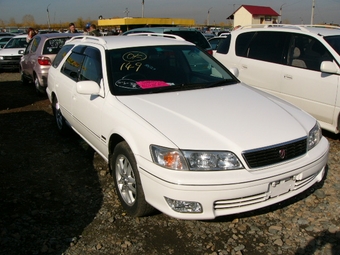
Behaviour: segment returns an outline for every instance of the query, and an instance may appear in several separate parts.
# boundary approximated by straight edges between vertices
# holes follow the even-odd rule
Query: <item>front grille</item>
[[[247,163],[250,168],[255,168],[262,167],[279,163],[298,157],[306,153],[307,149],[307,138],[306,137],[299,139],[285,143],[257,149],[246,151],[242,153],[243,157]]]
[[[4,60],[20,60],[21,58],[21,56],[4,56],[4,58],[3,56]]]

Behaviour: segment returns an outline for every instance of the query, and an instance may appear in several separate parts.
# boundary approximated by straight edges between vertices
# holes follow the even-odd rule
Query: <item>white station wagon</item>
[[[191,43],[177,36],[169,38],[154,34],[150,36],[128,36],[104,37],[77,36],[68,41],[57,55],[49,71],[47,93],[52,106],[59,131],[64,132],[69,126],[97,151],[108,163],[112,172],[116,191],[124,209],[133,217],[149,215],[156,209],[170,216],[183,219],[211,219],[220,216],[249,211],[271,205],[287,199],[307,189],[324,178],[328,159],[329,143],[322,135],[318,121],[303,111],[271,95],[259,91],[239,82],[228,70],[211,56]]]

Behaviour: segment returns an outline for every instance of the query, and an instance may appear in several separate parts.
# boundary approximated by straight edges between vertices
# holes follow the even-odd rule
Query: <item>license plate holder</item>
[[[292,179],[294,178],[288,178],[288,179],[277,181],[270,183],[269,188],[269,196],[271,197],[275,197],[286,193],[290,191],[294,188],[295,184],[295,181]]]

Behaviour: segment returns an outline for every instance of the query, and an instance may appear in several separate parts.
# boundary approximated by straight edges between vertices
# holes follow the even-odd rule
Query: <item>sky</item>
[[[210,25],[223,23],[228,24],[227,17],[229,16],[243,4],[251,5],[266,6],[270,7],[279,14],[281,8],[282,18],[283,21],[287,21],[292,24],[311,24],[312,16],[311,18],[313,1],[315,2],[313,24],[326,23],[340,24],[340,0],[259,0],[246,2],[245,0],[148,0],[144,0],[144,8],[142,8],[142,0],[54,0],[0,0],[0,21],[9,22],[13,17],[17,23],[21,23],[24,15],[33,15],[36,24],[48,24],[48,19],[53,23],[76,22],[79,17],[85,20],[97,20],[100,15],[104,18],[123,17],[129,16],[130,17],[148,17],[181,18],[194,19],[197,24],[206,24],[207,20]]]

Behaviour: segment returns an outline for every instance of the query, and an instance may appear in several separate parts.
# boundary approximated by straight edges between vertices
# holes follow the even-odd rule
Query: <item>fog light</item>
[[[200,203],[198,202],[186,201],[176,200],[165,197],[165,199],[170,207],[175,211],[177,212],[184,213],[202,213],[203,211],[203,209]]]

